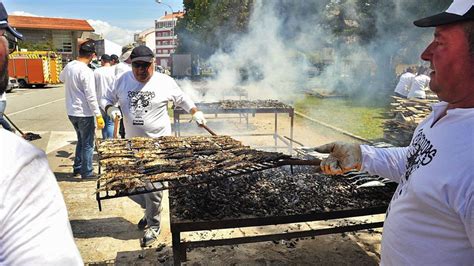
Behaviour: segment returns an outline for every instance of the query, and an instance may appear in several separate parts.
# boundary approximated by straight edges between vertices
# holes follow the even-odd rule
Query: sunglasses
[[[151,63],[149,62],[132,62],[132,67],[135,68],[141,68],[148,69],[151,65]]]
[[[3,36],[7,39],[8,43],[8,47],[9,53],[16,51],[18,45],[17,40],[17,38],[11,35],[6,31],[5,30],[1,36]]]

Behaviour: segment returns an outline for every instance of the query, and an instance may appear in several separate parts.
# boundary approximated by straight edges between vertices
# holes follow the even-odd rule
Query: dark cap
[[[134,48],[131,53],[130,58],[131,58],[131,62],[141,61],[148,62],[152,62],[155,56],[152,50],[146,46],[142,45],[139,46]]]
[[[11,27],[8,23],[8,14],[2,2],[0,2],[0,29],[5,29],[9,32],[14,36],[19,39],[23,39],[23,35]]]
[[[444,25],[458,22],[474,20],[474,0],[454,0],[445,12],[444,12],[428,17],[415,21],[414,20],[414,24],[419,27],[431,27]]]
[[[94,40],[87,40],[87,41],[81,44],[80,46],[80,50],[87,52],[96,52],[95,47],[96,45]]]
[[[111,56],[107,54],[103,54],[100,58],[100,60],[107,61],[105,62],[110,62],[111,60]]]

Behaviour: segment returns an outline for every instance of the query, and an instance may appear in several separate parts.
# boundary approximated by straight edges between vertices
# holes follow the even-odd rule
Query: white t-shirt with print
[[[127,138],[138,136],[157,137],[171,134],[171,125],[167,107],[169,101],[189,112],[191,108],[195,107],[194,103],[179,87],[172,77],[156,72],[155,72],[148,82],[144,84],[137,81],[131,71],[125,73],[114,83],[114,87],[104,98],[101,103],[102,108],[118,103],[121,108],[123,115],[123,119]]]
[[[75,60],[68,63],[62,71],[59,78],[65,85],[65,98],[67,114],[71,116],[84,117],[96,116],[101,115],[96,95],[94,75],[93,71],[84,63],[77,60]]]
[[[83,265],[82,259],[74,241],[64,200],[55,177],[49,167],[45,153],[14,134],[0,128],[0,247],[0,265]]]
[[[444,102],[433,105],[433,111],[416,129],[409,147],[384,149],[361,145],[364,171],[393,179],[399,183],[391,202],[384,224],[382,243],[382,265],[473,265],[474,261],[474,109],[456,109],[448,110],[446,115],[433,124],[443,113],[448,104]]]

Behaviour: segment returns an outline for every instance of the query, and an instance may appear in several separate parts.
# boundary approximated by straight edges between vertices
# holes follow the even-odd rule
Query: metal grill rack
[[[384,200],[380,200],[380,205],[375,205],[363,207],[358,204],[349,205],[349,207],[338,209],[316,211],[312,210],[305,213],[260,216],[250,215],[243,215],[236,217],[223,217],[209,218],[213,215],[199,216],[189,219],[182,218],[175,208],[179,203],[173,201],[177,198],[186,196],[180,195],[176,189],[170,189],[170,223],[172,235],[172,240],[174,261],[175,265],[180,265],[181,262],[186,261],[186,253],[188,249],[200,247],[205,247],[236,244],[241,244],[277,240],[306,237],[354,231],[373,228],[382,227],[384,222],[379,221],[338,226],[331,226],[321,229],[312,229],[293,232],[269,234],[261,234],[250,236],[193,241],[181,239],[182,233],[206,230],[216,230],[234,228],[240,228],[262,226],[289,225],[295,223],[308,222],[357,217],[369,215],[382,214],[386,212],[391,195],[393,191],[385,187],[382,193],[377,193],[372,196],[379,197],[383,194]],[[376,187],[364,188],[361,195],[365,195],[367,189],[380,192],[382,188]],[[192,198],[186,197],[186,202],[192,201]],[[245,194],[245,191],[239,191],[240,195]],[[198,198],[202,199],[202,195],[198,193]],[[232,182],[239,182],[237,178]],[[225,190],[225,185],[220,189]],[[285,174],[291,174],[289,171]],[[196,206],[191,203],[190,206]],[[230,200],[234,201],[235,197]]]
[[[291,166],[291,171],[293,171],[293,165],[319,165],[319,160],[282,159],[282,160],[256,163],[251,166],[237,169],[221,170],[216,170],[205,175],[183,176],[172,179],[165,179],[158,181],[153,181],[145,182],[146,186],[131,189],[98,191],[105,181],[100,179],[97,180],[97,186],[96,199],[98,203],[99,211],[102,211],[102,206],[101,201],[103,200],[129,196],[154,192],[186,186],[191,186],[216,180],[257,172],[286,165]],[[162,182],[170,182],[168,186],[164,186]],[[184,180],[188,182],[184,185],[180,182]],[[101,172],[101,167],[99,162],[99,175]]]
[[[254,118],[256,114],[261,113],[274,114],[274,130],[272,134],[268,133],[256,134],[243,134],[240,136],[272,136],[274,140],[274,149],[283,148],[288,149],[289,153],[291,154],[293,146],[292,142],[286,139],[278,133],[278,114],[288,114],[290,118],[290,139],[293,139],[294,116],[294,108],[290,106],[274,101],[279,104],[275,107],[268,106],[264,107],[255,106],[246,108],[242,107],[224,108],[219,103],[196,103],[197,108],[207,114],[214,114],[217,119],[219,114],[238,114],[240,118],[241,116],[245,117],[248,126],[248,115],[251,114]],[[175,127],[175,136],[181,136],[181,128],[180,123],[182,115],[186,115],[189,113],[178,107],[173,108],[173,119]],[[278,140],[279,140],[286,146],[278,146]]]

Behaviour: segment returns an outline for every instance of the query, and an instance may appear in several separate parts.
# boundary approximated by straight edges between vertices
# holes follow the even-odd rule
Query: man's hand
[[[196,111],[193,115],[193,120],[194,120],[200,125],[206,125],[207,122],[202,111]]]
[[[101,115],[97,115],[99,116],[96,116],[97,125],[98,129],[103,129],[105,127],[105,123],[102,116]]]
[[[359,144],[348,143],[342,142],[334,142],[314,148],[315,151],[322,153],[330,153],[328,157],[321,162],[321,167],[322,171],[326,174],[334,175],[338,174],[342,174],[351,170],[360,170],[362,161],[362,156],[360,146]]]
[[[113,120],[115,120],[116,117],[121,118],[122,116],[121,112],[119,108],[115,106],[109,106],[107,109],[107,115]]]

